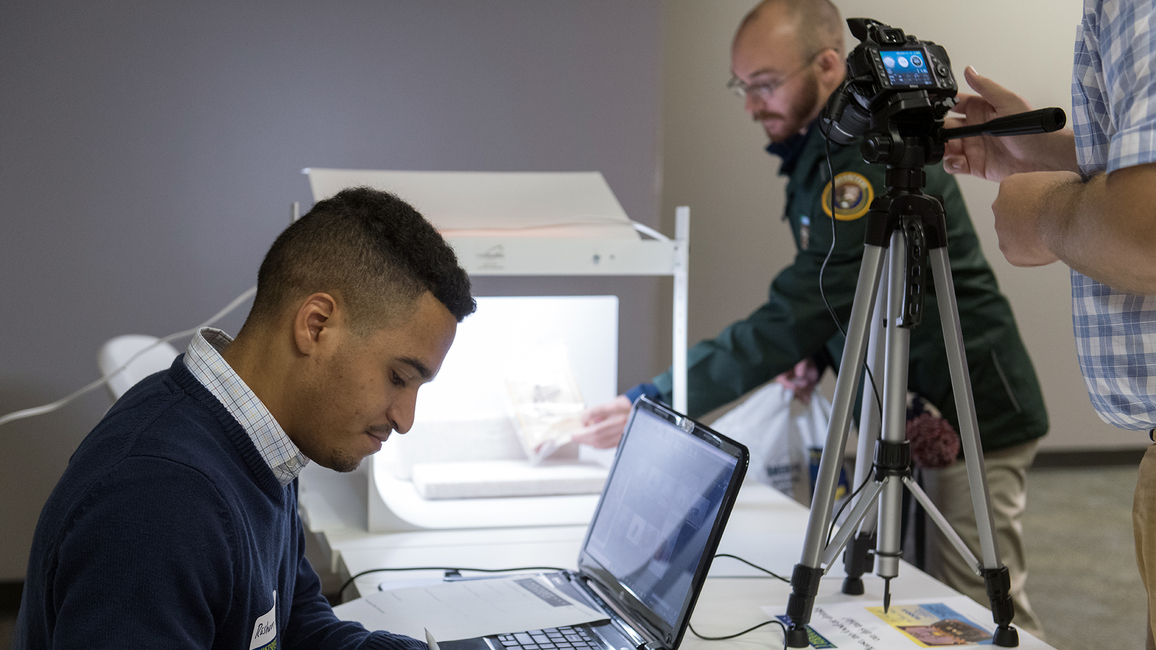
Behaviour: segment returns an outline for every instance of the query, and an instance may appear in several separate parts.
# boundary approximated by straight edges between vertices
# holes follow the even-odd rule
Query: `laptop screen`
[[[592,573],[604,580],[613,579],[612,589],[617,592],[625,591],[666,624],[658,626],[678,637],[703,580],[746,466],[746,449],[660,406],[640,400],[632,416],[583,548],[583,561],[592,560],[597,565]]]

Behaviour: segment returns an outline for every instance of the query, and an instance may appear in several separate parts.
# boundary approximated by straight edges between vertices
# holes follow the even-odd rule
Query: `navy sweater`
[[[146,379],[124,395],[81,444],[43,510],[37,526],[15,636],[14,649],[73,648],[369,649],[426,650],[425,643],[380,632],[369,633],[360,624],[338,620],[320,592],[320,581],[304,555],[304,536],[297,510],[297,483],[282,488],[239,423],[185,368],[182,355],[169,370]]]

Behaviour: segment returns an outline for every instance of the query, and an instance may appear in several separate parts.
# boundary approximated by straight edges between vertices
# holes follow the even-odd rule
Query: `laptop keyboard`
[[[506,649],[515,650],[519,648],[527,650],[579,650],[588,649],[599,650],[605,646],[597,641],[587,628],[566,626],[518,633],[497,635],[499,641]]]

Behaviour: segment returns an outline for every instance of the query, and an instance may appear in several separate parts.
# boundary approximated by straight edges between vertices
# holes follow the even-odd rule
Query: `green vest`
[[[713,339],[700,342],[688,351],[688,411],[691,416],[701,415],[736,399],[788,369],[801,359],[824,355],[837,371],[845,340],[830,315],[819,290],[820,269],[832,243],[829,189],[824,137],[812,127],[788,180],[785,219],[789,223],[797,248],[796,259],[772,281],[767,302],[747,318],[729,326]],[[940,197],[945,208],[948,234],[948,249],[983,450],[994,451],[1042,437],[1048,430],[1048,419],[1038,381],[1006,298],[1000,293],[996,279],[983,254],[956,181],[938,165],[928,165],[925,193]],[[823,288],[828,302],[846,330],[862,259],[866,211],[873,197],[886,192],[883,166],[864,163],[857,144],[847,147],[831,145],[831,162],[835,176],[835,246],[823,274]],[[911,330],[908,387],[935,405],[958,432],[958,417],[949,375],[935,291],[929,273],[922,325]],[[669,370],[653,380],[666,401],[671,401],[672,382]]]

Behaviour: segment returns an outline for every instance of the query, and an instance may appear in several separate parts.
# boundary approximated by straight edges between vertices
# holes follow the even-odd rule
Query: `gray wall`
[[[0,5],[0,255],[0,301],[8,332],[0,341],[0,414],[52,401],[96,378],[95,352],[104,340],[123,333],[167,334],[198,324],[253,284],[261,256],[288,220],[291,201],[310,202],[303,166],[425,170],[602,171],[630,217],[653,226],[658,223],[661,4],[660,0],[542,2],[533,0],[443,1],[234,2],[184,3],[123,0],[95,3],[21,1]],[[0,580],[22,580],[35,519],[72,451],[110,403],[99,391],[54,414],[0,427]],[[479,280],[479,294],[618,292],[622,304],[623,327],[620,381],[624,386],[648,377],[669,362],[669,353],[646,334],[669,317],[656,311],[656,297],[670,282],[647,279]],[[221,323],[227,331],[238,331],[245,307]]]

